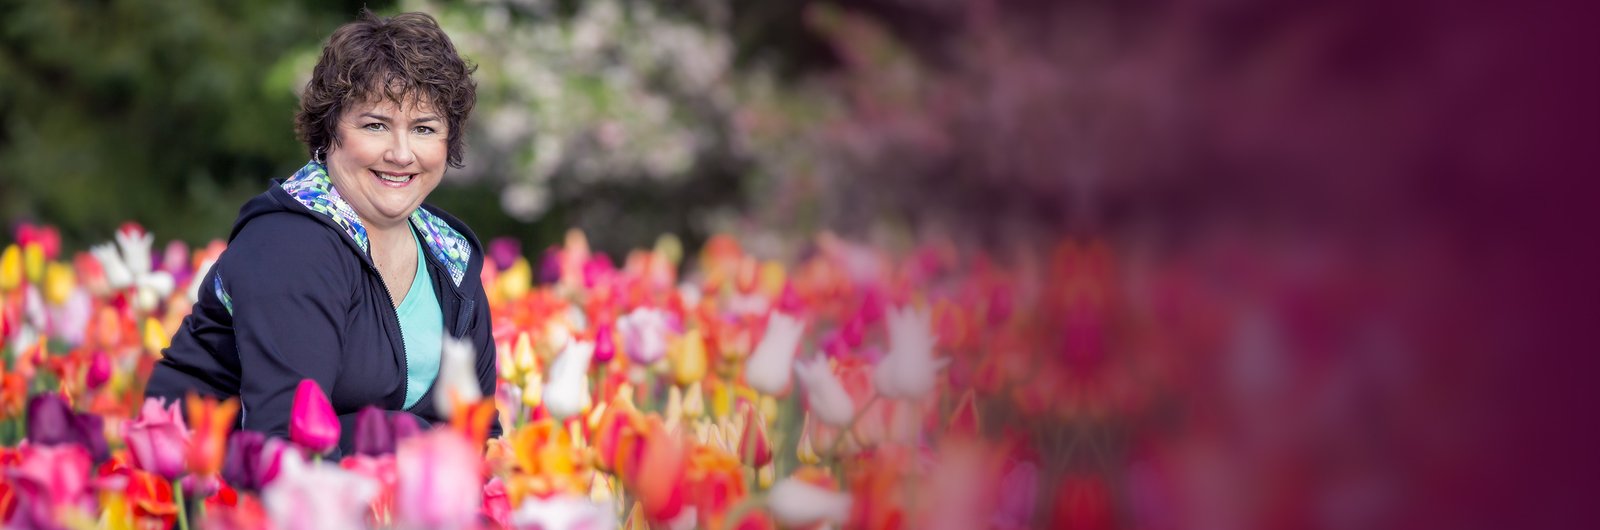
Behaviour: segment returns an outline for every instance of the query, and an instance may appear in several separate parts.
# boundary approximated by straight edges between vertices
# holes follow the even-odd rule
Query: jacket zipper
[[[397,308],[381,273],[369,258],[366,262],[367,267],[379,280],[380,286],[388,305],[386,306],[394,324],[394,334],[402,334],[399,341],[401,368],[402,390],[399,410],[407,409],[405,405],[406,396],[409,391],[409,361]],[[395,338],[392,333],[390,339],[392,343]],[[418,271],[425,274],[427,271]]]

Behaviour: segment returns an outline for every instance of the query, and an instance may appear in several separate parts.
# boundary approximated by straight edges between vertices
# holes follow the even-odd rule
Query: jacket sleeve
[[[496,392],[498,384],[497,355],[496,345],[493,336],[493,322],[485,290],[478,276],[473,276],[468,280],[472,285],[472,300],[476,306],[471,334],[478,353],[476,361],[477,376],[484,398],[496,403]],[[489,430],[489,438],[497,438],[503,433],[498,411],[492,417]]]
[[[288,213],[266,215],[251,221],[230,243],[230,254],[218,262],[216,272],[232,302],[234,329],[240,366],[241,428],[287,438],[297,384],[304,379],[314,379],[330,397],[335,391],[343,348],[342,326],[349,312],[356,271],[350,264],[355,258],[335,233],[308,217]]]

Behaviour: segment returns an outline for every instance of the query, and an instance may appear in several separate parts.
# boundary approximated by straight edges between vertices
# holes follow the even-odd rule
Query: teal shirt
[[[400,325],[406,353],[407,371],[407,386],[404,407],[411,408],[433,384],[439,372],[443,330],[443,320],[440,306],[428,273],[421,243],[413,230],[413,238],[417,245],[417,268],[413,283],[404,299],[396,310]]]

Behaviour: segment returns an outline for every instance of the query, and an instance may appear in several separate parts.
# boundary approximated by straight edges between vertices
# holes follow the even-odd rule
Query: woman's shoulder
[[[483,264],[483,252],[481,243],[475,234],[464,222],[444,210],[429,204],[423,204],[414,216],[419,232],[426,241],[430,250],[450,271],[453,281],[459,286],[464,279],[477,277]]]

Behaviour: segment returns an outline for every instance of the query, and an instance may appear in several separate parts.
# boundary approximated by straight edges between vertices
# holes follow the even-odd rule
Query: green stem
[[[172,481],[174,493],[173,494],[177,507],[177,514],[180,530],[190,530],[185,500],[185,496],[181,485],[181,481],[176,479]]]

